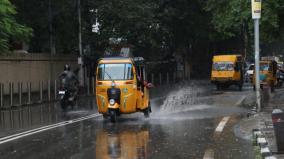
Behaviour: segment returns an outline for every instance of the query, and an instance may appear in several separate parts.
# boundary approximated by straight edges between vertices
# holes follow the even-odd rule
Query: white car
[[[247,82],[252,82],[253,78],[254,68],[254,64],[250,64],[245,74],[246,83]]]

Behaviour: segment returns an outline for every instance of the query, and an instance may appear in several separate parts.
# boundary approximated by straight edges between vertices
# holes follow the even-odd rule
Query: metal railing
[[[33,104],[37,103],[50,102],[57,101],[58,81],[56,80],[50,81],[52,80],[49,80],[45,81],[39,81],[38,83],[26,82],[16,82],[0,83],[0,108],[9,108],[15,106],[20,106]],[[95,89],[94,84],[95,79],[93,78],[88,78],[87,81],[86,87],[80,89],[80,95],[89,95],[94,94]]]
[[[159,73],[154,73],[148,74],[148,82],[150,82],[156,86],[160,86],[172,84],[182,80],[184,80],[184,76],[178,77],[176,72],[167,72],[163,73],[161,72]]]

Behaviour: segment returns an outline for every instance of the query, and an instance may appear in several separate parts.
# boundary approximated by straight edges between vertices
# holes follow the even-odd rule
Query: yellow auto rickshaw
[[[273,60],[265,59],[267,60],[262,60],[260,61],[259,72],[260,86],[262,89],[264,85],[269,86],[272,92],[273,92],[275,87],[277,84],[277,74],[276,76],[277,70],[277,62]],[[255,91],[255,74],[254,72],[253,79],[253,85]]]
[[[242,90],[243,82],[243,59],[241,55],[218,55],[213,57],[212,71],[211,74],[211,83],[215,84],[217,88],[217,90],[219,90],[224,87],[228,87],[231,85],[237,85],[239,88],[239,90]]]
[[[143,112],[145,117],[149,117],[151,110],[149,96],[149,88],[151,87],[151,83],[147,83],[146,80],[145,63],[143,57],[137,58],[116,57],[114,58],[103,58],[99,60],[97,68],[96,87],[96,95],[98,110],[99,113],[103,114],[104,119],[110,116],[111,122],[115,122],[117,118],[121,114],[126,114],[133,113],[139,111]]]

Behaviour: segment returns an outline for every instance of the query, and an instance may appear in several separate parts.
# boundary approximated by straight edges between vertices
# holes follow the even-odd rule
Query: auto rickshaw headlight
[[[115,82],[113,81],[112,80],[111,87],[115,87]]]
[[[115,100],[114,99],[110,99],[109,102],[110,105],[114,105],[115,104]]]

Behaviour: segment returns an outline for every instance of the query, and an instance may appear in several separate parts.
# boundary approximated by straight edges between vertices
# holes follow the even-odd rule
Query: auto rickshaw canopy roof
[[[99,60],[99,64],[104,63],[133,63],[133,60],[131,58],[121,57],[110,57],[108,58],[102,58]]]
[[[98,63],[100,64],[103,63],[132,63],[136,65],[137,66],[141,66],[145,65],[145,59],[142,57],[126,58],[128,57],[109,57],[105,58],[101,58]]]

